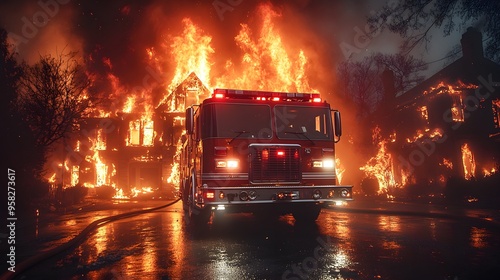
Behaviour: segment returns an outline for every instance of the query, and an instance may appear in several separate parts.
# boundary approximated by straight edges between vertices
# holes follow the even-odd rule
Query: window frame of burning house
[[[201,119],[201,139],[214,138],[227,138],[232,139],[235,137],[238,139],[272,139],[272,124],[271,109],[269,105],[265,104],[226,103],[213,103],[203,107]]]
[[[500,99],[496,99],[492,100],[492,110],[494,121],[494,125],[496,129],[500,128]]]
[[[333,136],[331,112],[329,108],[323,107],[295,106],[297,105],[276,105],[274,109],[276,133],[279,139],[294,139],[301,138],[305,140],[325,140],[329,141],[333,140]],[[299,136],[304,135],[305,137]]]
[[[452,99],[451,115],[454,122],[464,122],[465,120],[464,113],[463,102],[461,94],[450,94]]]

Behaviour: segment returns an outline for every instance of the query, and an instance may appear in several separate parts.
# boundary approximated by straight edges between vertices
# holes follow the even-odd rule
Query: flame
[[[495,126],[495,128],[500,128],[500,99],[494,99],[496,100],[492,100],[493,118],[495,119],[493,119]]]
[[[368,161],[364,166],[360,167],[360,170],[364,171],[367,176],[371,176],[376,178],[379,184],[378,194],[386,193],[391,188],[396,186],[396,182],[394,177],[393,162],[391,154],[387,150],[387,140],[382,140],[378,142],[378,151],[376,155],[368,160]],[[377,127],[374,131],[373,139],[380,139],[380,128]]]
[[[96,178],[96,186],[100,186],[105,185],[107,180],[108,166],[104,163],[102,161],[99,155],[99,152],[96,150],[94,154],[93,158],[95,162]]]
[[[422,118],[428,122],[428,111],[427,106],[422,106],[418,108],[417,107],[417,112],[418,110],[421,114]]]
[[[397,134],[394,130],[393,133],[392,132],[389,136],[390,143],[391,142],[393,143],[397,141]]]
[[[152,106],[146,106],[146,112],[142,115],[141,122],[143,126],[143,141],[142,145],[145,146],[153,146],[154,142],[154,138],[155,134],[154,129],[154,121],[152,120],[153,116],[153,111]]]
[[[142,194],[152,193],[154,192],[152,187],[143,187],[140,189],[139,189],[135,187],[131,189],[132,198],[133,197],[137,197]]]
[[[252,89],[280,91],[317,92],[317,90],[310,87],[306,73],[308,60],[305,52],[301,49],[295,54],[288,50],[285,45],[277,27],[273,21],[282,15],[273,10],[271,4],[264,4],[259,6],[258,13],[262,20],[262,25],[260,31],[257,36],[253,36],[253,32],[247,24],[241,24],[241,28],[239,33],[235,38],[236,43],[244,53],[241,59],[241,72],[237,71],[235,64],[230,60],[226,61],[226,70],[227,74],[217,80],[217,87],[228,87],[246,89]]]
[[[497,168],[493,167],[491,168],[483,168],[483,173],[484,177],[488,177],[493,175],[498,171]]]
[[[179,170],[180,160],[180,156],[182,152],[183,143],[182,142],[182,135],[186,135],[186,131],[184,130],[179,138],[177,142],[175,155],[174,156],[174,161],[172,165],[172,168],[171,173],[168,179],[167,178],[167,183],[173,184],[177,189],[180,184],[180,175]]]
[[[72,166],[71,179],[71,184],[72,186],[76,186],[79,182],[79,176],[80,166],[76,165],[74,165]]]
[[[453,102],[451,110],[452,116],[453,121],[458,122],[464,122],[465,120],[462,96],[460,95],[456,95],[454,96],[453,97]]]
[[[88,137],[88,141],[92,144],[89,150],[93,153],[86,157],[86,161],[92,163],[95,169],[95,182],[87,184],[88,186],[97,187],[111,184],[111,175],[117,172],[112,164],[113,169],[110,174],[108,164],[104,163],[101,157],[100,152],[106,150],[106,143],[104,137],[103,138],[104,133],[102,129],[98,129],[95,138]]]
[[[96,139],[95,146],[94,148],[97,150],[103,151],[107,149],[107,144],[105,140],[105,136],[104,129],[103,130],[102,128],[97,130],[97,135]]]
[[[214,51],[211,45],[212,37],[204,34],[203,30],[192,22],[188,17],[182,20],[184,27],[182,35],[174,37],[170,45],[171,53],[175,66],[173,77],[167,89],[168,94],[160,102],[158,106],[164,104],[168,104],[170,112],[180,112],[184,111],[184,104],[176,104],[175,90],[193,71],[206,87],[210,87],[210,72],[212,64],[210,58]]]
[[[152,120],[152,116],[146,115],[142,115],[140,119],[133,120],[129,122],[129,127],[128,136],[126,142],[126,146],[137,146],[150,147],[154,145],[155,132],[154,129],[154,121]]]
[[[56,181],[57,174],[55,173],[54,172],[52,176],[48,178],[48,182],[51,183],[55,183]]]
[[[442,163],[441,163],[438,165],[444,166],[449,169],[452,170],[453,168],[453,162],[448,159],[444,158],[443,157]]]
[[[462,90],[469,89],[477,89],[478,87],[477,85],[473,84],[466,84],[459,80],[455,85],[448,84],[443,81],[439,82],[436,86],[430,87],[429,91],[424,91],[424,94],[432,93],[433,92],[437,92],[437,94],[447,93],[452,94],[461,94]]]
[[[125,195],[124,194],[123,188],[122,190],[121,188],[117,190],[115,195],[111,198],[116,199],[130,199],[130,197]]]
[[[409,185],[407,184],[412,183],[411,180],[411,172],[410,170],[402,169],[400,170],[401,174],[401,185],[404,186]]]
[[[126,101],[122,110],[123,113],[131,113],[133,111],[133,107],[135,103],[136,99],[136,96],[132,95],[127,97]]]
[[[430,139],[433,141],[435,141],[442,138],[443,136],[442,130],[440,129],[434,129],[432,132],[428,129],[425,130],[427,131],[417,130],[416,135],[411,138],[408,138],[406,139],[407,143],[415,143],[416,141],[421,139],[425,137]]]
[[[461,147],[462,156],[462,160],[464,172],[464,178],[468,180],[472,179],[475,175],[476,164],[475,161],[474,156],[467,143],[464,143]]]
[[[337,184],[341,184],[344,173],[346,170],[341,163],[339,158],[335,158],[335,168],[336,166],[335,173],[336,171]]]

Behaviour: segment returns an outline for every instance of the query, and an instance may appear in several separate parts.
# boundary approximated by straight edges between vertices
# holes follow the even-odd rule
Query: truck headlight
[[[237,168],[239,164],[238,160],[216,160],[216,168],[224,168],[233,169]]]
[[[227,167],[230,168],[237,168],[238,166],[238,161],[236,160],[228,160],[227,163]]]
[[[313,160],[312,165],[314,168],[318,168],[333,169],[335,165],[335,163],[333,159],[324,159],[322,160]]]
[[[323,168],[327,168],[330,169],[334,168],[334,160],[330,159],[324,159],[323,162]]]

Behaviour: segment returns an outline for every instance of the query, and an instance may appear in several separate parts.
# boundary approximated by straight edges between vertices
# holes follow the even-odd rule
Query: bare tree
[[[20,81],[19,86],[20,93],[18,99],[19,105],[25,120],[31,128],[37,142],[37,146],[47,151],[51,148],[52,144],[66,137],[76,126],[77,122],[81,119],[85,112],[92,104],[91,99],[87,94],[87,90],[90,85],[90,82],[81,65],[77,62],[75,53],[67,53],[53,57],[49,55],[41,56],[39,61],[33,66],[24,65],[24,74]]]
[[[45,185],[41,184],[39,175],[41,170],[43,169],[44,159],[43,153],[37,148],[33,134],[18,109],[16,101],[18,97],[17,85],[23,73],[22,68],[18,63],[16,59],[16,54],[12,51],[14,47],[7,42],[7,31],[0,27],[0,86],[1,108],[0,112],[2,137],[2,160],[19,175],[16,178],[16,187],[19,197],[24,197],[15,204],[20,209],[28,209],[29,199],[40,196],[46,193],[47,189]]]
[[[425,71],[427,68],[427,64],[425,64],[423,60],[414,57],[410,55],[408,56],[400,53],[396,54],[380,54],[375,54],[372,58],[376,63],[379,69],[388,69],[392,71],[394,75],[395,80],[394,87],[397,93],[403,93],[408,90],[412,88],[423,81],[425,77],[421,75],[421,71]]]
[[[366,117],[376,109],[378,104],[382,99],[384,95],[384,91],[381,79],[381,74],[385,69],[389,69],[393,71],[395,79],[395,88],[397,93],[401,93],[409,89],[418,83],[423,80],[423,76],[419,75],[419,72],[426,69],[426,65],[419,59],[401,54],[382,54],[378,53],[367,57],[360,61],[347,61],[340,63],[337,68],[338,82],[338,88],[352,99],[357,106],[361,117]]]
[[[357,115],[360,117],[365,117],[371,113],[378,100],[377,99],[380,92],[381,83],[375,72],[374,65],[374,61],[371,59],[365,58],[360,61],[347,61],[340,63],[337,69],[338,80],[340,89],[352,100],[357,107],[358,111]]]
[[[369,18],[369,23],[380,28],[387,28],[391,31],[399,34],[406,39],[402,47],[405,52],[409,52],[416,46],[422,44],[427,44],[430,40],[430,31],[436,28],[442,28],[445,36],[450,34],[455,30],[466,24],[473,24],[486,35],[486,55],[495,60],[500,60],[500,22],[500,1],[492,0],[428,0],[392,1],[387,2],[381,12]]]

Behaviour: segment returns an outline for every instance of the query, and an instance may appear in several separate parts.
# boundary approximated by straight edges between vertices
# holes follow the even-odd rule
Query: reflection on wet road
[[[416,216],[403,216],[357,213],[345,213],[324,209],[317,223],[313,225],[297,225],[291,216],[285,216],[276,221],[265,223],[248,214],[234,214],[217,217],[207,228],[194,232],[184,224],[181,205],[177,204],[161,211],[107,224],[101,227],[85,242],[66,255],[53,258],[26,272],[27,280],[34,276],[38,279],[69,279],[295,279],[489,279],[495,279],[500,271],[500,235],[491,229],[468,225],[460,221]]]

